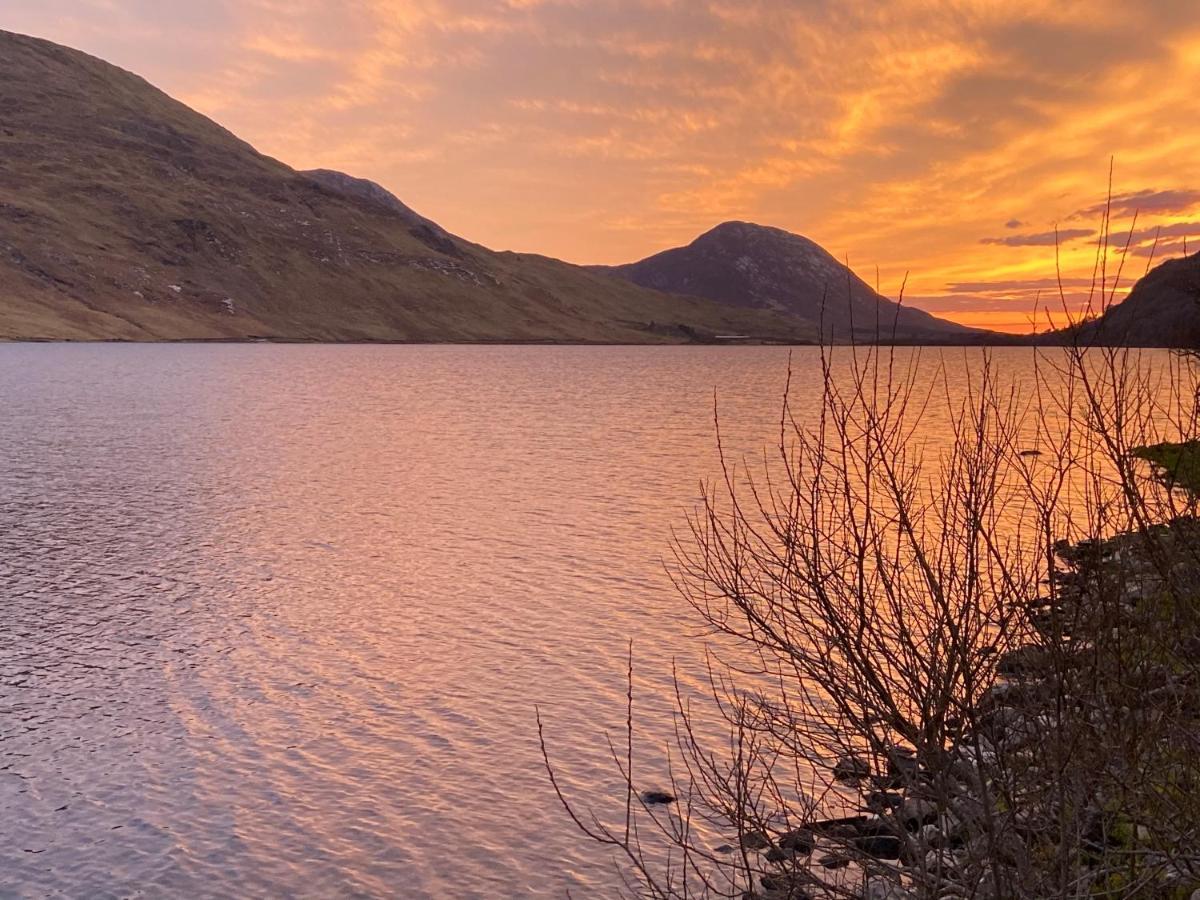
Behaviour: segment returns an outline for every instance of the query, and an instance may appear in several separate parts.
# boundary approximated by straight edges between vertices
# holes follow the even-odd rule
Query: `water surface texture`
[[[533,704],[541,704],[567,790],[605,810],[621,802],[602,734],[623,725],[626,641],[635,639],[639,714],[648,732],[662,734],[644,763],[660,767],[669,733],[671,660],[698,674],[697,622],[669,585],[661,562],[716,459],[711,409],[716,388],[731,448],[751,452],[774,440],[789,351],[777,348],[719,348],[0,345],[0,589],[0,896],[564,897],[610,896],[618,882],[610,858],[577,835],[550,792],[538,751]],[[815,349],[794,353],[796,410],[815,409],[820,370]],[[1031,352],[1012,348],[997,355],[1010,368],[1028,367]],[[945,351],[960,362],[979,351]],[[947,428],[934,410],[928,428]]]

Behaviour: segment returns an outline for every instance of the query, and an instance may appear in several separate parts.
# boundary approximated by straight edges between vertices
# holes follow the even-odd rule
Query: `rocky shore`
[[[859,815],[815,821],[781,833],[755,831],[741,836],[741,845],[760,867],[745,900],[841,897],[881,900],[1096,896],[1200,899],[1200,525],[1193,518],[1104,539],[1058,544],[1045,595],[1029,605],[1023,618],[1028,630],[1016,645],[994,658],[992,683],[964,707],[940,746],[893,746],[845,756],[831,767],[832,778],[862,803]]]

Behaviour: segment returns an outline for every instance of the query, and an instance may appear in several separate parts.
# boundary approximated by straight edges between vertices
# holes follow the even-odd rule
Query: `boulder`
[[[981,725],[983,732],[995,746],[1002,746],[1015,736],[1020,736],[1025,732],[1026,720],[1025,714],[1011,706],[1000,705],[992,709],[982,718]]]
[[[773,873],[760,876],[760,885],[771,894],[787,898],[791,900],[802,900],[808,896],[799,883],[800,877],[798,873]]]

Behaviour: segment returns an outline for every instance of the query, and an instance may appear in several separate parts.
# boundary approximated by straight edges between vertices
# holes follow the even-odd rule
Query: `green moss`
[[[1154,466],[1157,473],[1164,482],[1172,486],[1181,488],[1194,495],[1200,495],[1200,441],[1195,440],[1179,443],[1168,442],[1136,448],[1131,452],[1135,457],[1146,460]]]
[[[1119,819],[1110,826],[1109,836],[1111,841],[1118,846],[1127,848],[1133,845],[1135,832],[1133,827],[1129,820]]]

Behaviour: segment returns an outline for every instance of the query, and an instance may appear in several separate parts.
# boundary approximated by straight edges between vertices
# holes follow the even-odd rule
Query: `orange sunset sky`
[[[1037,290],[1054,290],[1054,228],[1059,228],[1066,284],[1075,303],[1087,292],[1111,157],[1114,161],[1114,224],[1127,234],[1134,210],[1141,210],[1126,273],[1141,275],[1157,228],[1161,228],[1157,259],[1181,254],[1185,238],[1200,248],[1200,0],[1030,0],[829,0],[346,0],[4,0],[0,26],[73,46],[135,71],[270,154],[300,168],[331,167],[376,180],[453,232],[495,248],[539,252],[581,263],[624,263],[690,240],[720,221],[740,218],[803,233],[834,253],[893,297],[908,270],[908,301],[961,322],[1027,332]]]

